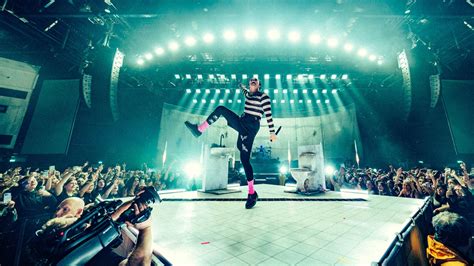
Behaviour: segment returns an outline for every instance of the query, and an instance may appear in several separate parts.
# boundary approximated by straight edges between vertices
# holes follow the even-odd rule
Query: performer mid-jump
[[[248,209],[252,208],[256,203],[258,196],[254,188],[254,182],[253,171],[250,160],[253,142],[259,130],[261,117],[264,113],[269,127],[270,135],[270,141],[276,141],[276,136],[271,111],[271,105],[269,96],[265,93],[259,91],[261,84],[257,78],[251,78],[249,84],[250,90],[241,85],[242,91],[246,99],[244,112],[240,117],[229,109],[223,106],[218,106],[201,125],[197,125],[186,121],[185,124],[195,137],[199,137],[210,125],[218,120],[222,116],[226,119],[229,126],[236,130],[239,134],[237,144],[240,153],[240,157],[246,176],[248,184],[248,196],[245,207]]]

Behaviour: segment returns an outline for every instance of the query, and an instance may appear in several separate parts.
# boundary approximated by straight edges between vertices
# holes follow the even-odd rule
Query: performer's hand
[[[275,133],[271,133],[270,137],[270,141],[273,142],[275,142],[277,138],[276,134]]]

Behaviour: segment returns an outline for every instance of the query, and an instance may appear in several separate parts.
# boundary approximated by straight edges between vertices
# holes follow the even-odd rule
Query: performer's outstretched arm
[[[272,117],[271,104],[269,96],[267,94],[263,94],[262,101],[262,107],[266,118],[270,133],[270,140],[272,141],[276,140],[273,118]]]

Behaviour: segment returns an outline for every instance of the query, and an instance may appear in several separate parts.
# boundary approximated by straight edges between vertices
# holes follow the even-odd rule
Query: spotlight
[[[144,60],[142,58],[138,58],[137,60],[137,64],[139,65],[143,65],[144,64]]]
[[[209,74],[209,79],[215,79],[215,78],[214,74]]]
[[[314,75],[313,74],[309,74],[308,77],[308,79],[313,80],[314,79]]]
[[[321,39],[320,35],[318,34],[313,33],[313,34],[310,35],[309,39],[310,43],[315,44],[316,44],[320,43]]]
[[[288,170],[286,166],[281,166],[279,170],[281,174],[287,174]]]
[[[186,93],[191,93],[191,89],[186,89]]]
[[[317,94],[317,89],[313,89],[312,92],[313,94]]]
[[[298,90],[297,89],[293,89],[293,93],[296,94],[298,93]]]
[[[180,75],[179,74],[175,74],[175,79],[180,79]]]
[[[328,93],[327,92],[327,89],[323,89],[322,92],[324,94]]]
[[[302,102],[303,104],[303,100],[301,98],[298,102],[301,104]]]
[[[326,75],[325,74],[321,74],[320,77],[321,81],[322,80],[326,79]]]
[[[333,175],[335,172],[335,168],[333,166],[329,165],[325,167],[325,171],[326,175]]]
[[[282,90],[283,94],[287,94],[288,90],[286,89],[284,89]]]
[[[337,89],[332,89],[331,93],[332,91],[332,95],[333,94],[337,93]]]
[[[189,178],[193,178],[199,176],[202,170],[201,165],[199,162],[196,162],[192,161],[194,162],[189,162],[185,164],[184,169],[183,169],[185,173]]]
[[[198,74],[197,77],[199,80],[202,80],[203,78],[202,74]]]
[[[247,29],[244,34],[245,38],[249,41],[253,41],[253,40],[257,39],[258,35],[256,30],[254,29]]]
[[[264,79],[267,80],[271,77],[270,76],[269,74],[264,74]]]
[[[196,89],[196,93],[199,94],[201,93],[201,90],[200,89]]]
[[[309,98],[307,101],[307,103],[311,103],[312,102]]]
[[[304,77],[303,74],[298,74],[297,78],[300,80],[303,80]]]
[[[325,102],[327,104],[330,102],[329,99],[326,99]]]
[[[245,172],[244,168],[242,166],[239,170],[239,173],[244,174]]]
[[[194,37],[190,36],[185,39],[185,43],[186,45],[191,47],[195,45],[196,43],[196,39]]]
[[[287,74],[286,78],[287,80],[292,79],[292,75],[291,74]]]
[[[226,30],[223,35],[224,39],[229,42],[235,40],[236,37],[236,33],[232,30]]]
[[[362,57],[366,56],[367,54],[367,50],[363,48],[359,49],[357,54]]]
[[[154,51],[156,55],[160,55],[164,54],[164,49],[161,47],[156,47]]]
[[[225,92],[226,93],[230,93],[230,89],[226,89]]]
[[[193,99],[193,103],[197,103],[197,99]]]
[[[224,103],[224,101],[225,100],[221,99],[220,98],[219,103]]]
[[[376,56],[374,55],[370,55],[369,58],[370,61],[375,61],[376,60]]]
[[[353,49],[353,45],[349,43],[348,43],[344,45],[344,50],[348,52],[352,51]]]
[[[242,79],[247,79],[248,78],[247,74],[242,74]]]
[[[319,99],[315,102],[320,103],[321,103],[321,100]]]
[[[348,75],[347,74],[343,74],[341,77],[342,80],[347,80],[348,79]]]
[[[281,103],[285,103],[285,100],[281,100]]]
[[[307,94],[307,89],[303,89],[302,93],[305,94]]]
[[[288,36],[290,42],[294,42],[294,43],[299,41],[301,37],[299,32],[295,31],[293,31],[289,33]]]
[[[290,103],[292,103],[293,105],[294,101],[293,98],[292,100],[291,98]]]
[[[253,78],[257,78],[258,80],[258,74],[253,74]]]
[[[211,90],[207,89],[205,91],[206,94],[209,94],[211,92],[209,91]]]
[[[274,94],[278,94],[278,89],[274,89]]]
[[[382,65],[383,63],[383,59],[379,58],[377,61],[378,66],[379,65]]]
[[[232,100],[230,99],[229,98],[228,103],[232,103]]]
[[[169,43],[168,48],[172,51],[177,51],[179,48],[179,44],[177,42],[173,41]]]
[[[191,79],[191,75],[189,74],[187,74],[185,75],[186,79]]]
[[[279,39],[280,37],[280,32],[276,29],[272,29],[268,31],[268,37],[271,41],[275,41]]]
[[[231,79],[236,80],[236,74],[231,74]]]
[[[276,100],[274,99],[273,98],[272,103],[276,103]]]
[[[216,89],[216,94],[218,94],[222,91],[220,89]]]
[[[335,38],[329,38],[327,42],[327,45],[331,48],[333,48],[337,46],[338,44],[338,40]]]
[[[210,100],[211,103],[215,103],[215,100],[213,99]]]
[[[150,53],[147,53],[144,55],[147,60],[151,60],[153,57],[154,56]]]
[[[208,33],[206,33],[205,35],[204,33],[203,39],[205,43],[212,43],[214,40],[214,36],[212,34]]]
[[[337,76],[336,74],[332,74],[331,77],[332,80],[334,80],[338,77]]]
[[[269,90],[268,89],[264,89],[264,93],[268,94],[269,92]]]
[[[204,99],[201,100],[202,103],[206,103],[206,100]]]
[[[238,94],[240,94],[240,89],[236,89],[235,93]]]
[[[276,74],[275,77],[275,79],[280,80],[281,79],[281,75],[280,74]]]
[[[239,99],[236,101],[239,103],[241,103],[241,100]]]

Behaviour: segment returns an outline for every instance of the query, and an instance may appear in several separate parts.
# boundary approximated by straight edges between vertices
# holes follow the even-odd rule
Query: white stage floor
[[[341,192],[328,192],[320,195],[307,197],[284,192],[285,187],[269,185],[256,185],[260,200],[252,210],[244,209],[245,201],[238,200],[246,198],[247,188],[242,186],[242,192],[223,195],[215,195],[196,192],[185,192],[161,195],[164,201],[153,209],[154,241],[159,251],[174,265],[355,265],[368,265],[379,260],[394,238],[396,233],[402,230],[403,226],[423,204],[424,200],[377,196],[357,193]],[[228,199],[223,201],[215,199]]]

